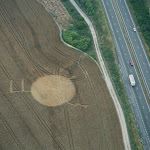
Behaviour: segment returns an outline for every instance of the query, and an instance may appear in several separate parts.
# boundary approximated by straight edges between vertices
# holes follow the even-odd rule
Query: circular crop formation
[[[35,100],[36,100],[40,103],[44,105],[51,106],[57,106],[69,101],[70,100],[72,99],[75,94],[75,87],[71,80],[65,77],[58,75],[50,75],[48,76],[40,77],[32,84],[31,89],[31,93]]]

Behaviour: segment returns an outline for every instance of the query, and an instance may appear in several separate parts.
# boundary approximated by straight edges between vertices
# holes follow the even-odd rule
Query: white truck
[[[129,75],[129,79],[130,79],[131,86],[135,86],[135,80],[133,75],[131,75],[133,74]]]

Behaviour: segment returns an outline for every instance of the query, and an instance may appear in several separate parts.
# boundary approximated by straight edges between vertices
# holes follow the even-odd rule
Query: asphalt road
[[[137,27],[136,26],[132,18],[128,8],[125,0],[118,0],[120,1],[116,1],[116,3],[118,7],[124,23],[124,28],[125,26],[128,36],[128,37],[132,46],[132,48],[136,57],[137,62],[139,67],[144,81],[150,98],[150,61],[149,61],[147,56],[143,45],[139,36],[138,31],[136,33],[133,31],[133,27]]]
[[[110,94],[111,95],[114,102],[115,108],[116,106],[116,111],[117,111],[121,127],[123,135],[123,139],[125,147],[125,150],[131,150],[129,139],[127,131],[127,129],[123,113],[120,105],[115,92],[110,79],[107,71],[102,57],[100,51],[98,42],[95,30],[92,23],[88,18],[86,15],[79,7],[75,2],[74,0],[70,0],[70,1],[72,4],[77,10],[84,19],[88,25],[92,35],[94,43],[95,49],[97,54],[98,60],[101,66],[106,83],[109,90]]]
[[[128,95],[130,104],[137,124],[141,138],[142,143],[145,150],[149,150],[150,148],[150,120],[149,122],[150,114],[150,109],[148,104],[139,79],[137,72],[135,67],[130,66],[129,62],[132,60],[133,61],[128,47],[123,33],[119,22],[114,8],[111,0],[102,0],[103,2],[104,7],[112,30],[115,43],[116,47],[116,51],[120,68],[122,76],[123,81]],[[146,71],[145,81],[147,76],[148,79],[148,73],[146,72],[149,68],[145,61],[143,62],[144,58],[147,61],[149,61],[143,57],[145,56],[144,50],[140,50],[142,46],[138,35],[137,32],[133,32],[133,29],[134,25],[128,24],[128,23],[127,19],[132,21],[131,16],[129,13],[127,7],[127,6],[124,2],[124,0],[118,1],[117,3],[119,7],[122,7],[120,9],[126,17],[125,24],[126,22],[127,29],[134,47],[139,47],[139,49],[136,49],[136,55],[138,55],[136,59],[140,62],[142,66],[140,67],[144,70],[143,71],[144,76]],[[135,88],[131,86],[129,80],[129,74],[133,74],[135,78],[136,84]],[[148,67],[143,67],[144,63]],[[127,18],[127,13],[129,14]],[[143,56],[141,58],[140,54],[141,55]],[[123,12],[124,11],[128,12]]]

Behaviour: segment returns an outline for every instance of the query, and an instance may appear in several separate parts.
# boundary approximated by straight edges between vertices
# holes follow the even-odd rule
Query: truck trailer
[[[135,86],[135,80],[133,75],[131,75],[133,74],[129,75],[129,78],[131,86]]]

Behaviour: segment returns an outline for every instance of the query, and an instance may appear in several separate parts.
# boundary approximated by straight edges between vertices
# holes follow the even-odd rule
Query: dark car
[[[133,66],[133,62],[131,61],[130,60],[130,65]]]

